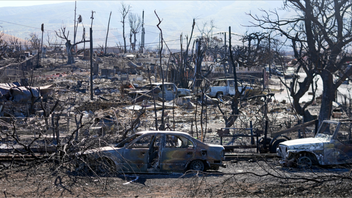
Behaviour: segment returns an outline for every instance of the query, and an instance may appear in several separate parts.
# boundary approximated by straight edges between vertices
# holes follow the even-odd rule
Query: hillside
[[[281,6],[282,2],[264,1],[126,1],[125,5],[131,5],[131,12],[141,15],[143,10],[145,11],[145,18],[146,40],[147,47],[156,47],[159,39],[159,31],[156,26],[158,22],[154,12],[155,10],[162,20],[160,27],[162,28],[165,41],[167,41],[170,48],[179,48],[179,42],[180,34],[186,35],[190,35],[193,17],[196,19],[195,35],[200,35],[200,29],[207,23],[205,30],[209,29],[210,20],[214,21],[213,33],[228,31],[228,27],[232,26],[232,32],[243,34],[247,31],[252,31],[248,26],[250,19],[246,12],[259,13],[259,9],[273,9]],[[73,35],[74,10],[75,2],[65,2],[63,3],[23,7],[6,7],[0,8],[0,23],[5,33],[24,39],[31,33],[35,33],[40,34],[40,27],[43,22],[45,25],[45,38],[49,37],[53,41],[60,42],[55,40],[55,32],[62,27],[66,27],[70,32],[71,39]],[[121,1],[77,1],[77,15],[82,15],[83,21],[79,26],[77,34],[77,39],[81,38],[83,31],[83,25],[86,29],[86,37],[89,37],[88,32],[91,25],[91,20],[92,10],[95,11],[94,16],[93,25],[94,45],[104,45],[108,20],[110,10],[112,13],[109,36],[108,46],[116,46],[117,43],[123,43],[122,38],[122,29],[120,9],[121,9]],[[128,38],[129,31],[127,27],[126,34]],[[238,43],[238,39],[234,38],[233,41]],[[138,35],[138,42],[140,39],[140,35]]]
[[[10,42],[14,40],[18,40],[17,41],[22,43],[23,44],[27,42],[25,39],[20,38],[10,35],[3,33],[4,34],[0,34],[1,38],[2,39],[7,42]]]

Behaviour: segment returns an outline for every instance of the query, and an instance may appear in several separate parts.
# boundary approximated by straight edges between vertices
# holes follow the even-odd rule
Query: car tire
[[[316,164],[316,161],[314,156],[312,155],[314,154],[306,153],[302,153],[301,155],[300,153],[297,159],[297,167],[302,168],[312,168],[312,166]]]
[[[221,99],[223,98],[223,93],[220,92],[216,94],[216,98]]]
[[[205,165],[203,161],[199,160],[195,160],[191,162],[189,166],[190,171],[191,170],[200,171],[204,171],[205,169]]]
[[[278,147],[281,142],[288,141],[285,139],[279,139],[275,140],[275,142],[271,145],[270,146],[270,150],[269,148],[270,152],[271,153],[276,153],[276,151]]]

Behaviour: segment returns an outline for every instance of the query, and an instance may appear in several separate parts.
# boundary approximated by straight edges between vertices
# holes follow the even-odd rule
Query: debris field
[[[274,137],[277,132],[289,129],[301,123],[289,100],[275,95],[283,95],[285,91],[276,76],[267,79],[268,85],[263,89],[264,77],[242,84],[251,88],[246,90],[241,97],[239,105],[239,114],[232,127],[226,127],[226,120],[232,113],[232,96],[211,97],[207,95],[212,81],[222,77],[215,74],[209,76],[205,84],[198,87],[182,87],[176,83],[170,83],[174,87],[169,98],[163,97],[163,91],[169,88],[145,86],[156,83],[169,82],[173,80],[168,70],[162,76],[160,68],[173,67],[166,57],[163,66],[157,64],[159,59],[153,52],[130,57],[113,54],[99,56],[95,55],[92,76],[93,87],[91,87],[90,62],[82,54],[77,57],[74,64],[66,64],[64,55],[53,50],[38,61],[36,55],[21,62],[10,58],[1,60],[0,109],[1,130],[0,134],[1,178],[3,197],[28,196],[108,196],[179,197],[276,196],[344,196],[349,194],[348,188],[350,179],[348,166],[329,168],[316,167],[308,170],[300,170],[294,167],[281,167],[278,158],[265,158],[247,154],[255,154],[264,150],[258,143],[265,133],[267,137]],[[244,157],[233,157],[226,160],[227,168],[221,168],[217,171],[198,172],[190,171],[183,173],[141,175],[134,174],[108,175],[94,175],[77,171],[75,153],[89,149],[114,144],[140,131],[153,131],[165,130],[186,132],[196,139],[211,144],[221,144],[230,148],[230,153],[242,153]],[[308,126],[301,130],[291,131],[285,135],[292,139],[314,136],[314,127]],[[319,99],[310,108],[311,113],[319,114]],[[337,116],[341,118],[348,118],[342,110]],[[340,186],[336,188],[335,183],[340,181]],[[182,89],[186,94],[180,95]]]

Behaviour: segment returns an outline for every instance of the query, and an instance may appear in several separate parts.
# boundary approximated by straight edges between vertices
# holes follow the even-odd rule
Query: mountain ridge
[[[215,24],[214,33],[228,31],[228,27],[232,26],[232,32],[243,34],[253,28],[246,27],[249,23],[250,18],[245,12],[257,12],[259,8],[270,9],[280,6],[274,6],[272,2],[281,2],[279,1],[253,1],[249,0],[247,1],[127,1],[123,3],[126,5],[131,5],[131,12],[140,15],[145,11],[146,43],[153,43],[149,45],[155,47],[159,40],[159,29],[155,26],[158,22],[154,12],[155,10],[163,22],[159,25],[163,29],[164,41],[179,40],[176,42],[170,42],[169,46],[173,48],[179,48],[179,42],[180,34],[186,35],[190,35],[193,18],[195,18],[197,24],[194,30],[194,37],[200,34],[200,30],[206,22],[209,26],[211,19]],[[65,2],[56,4],[31,6],[23,7],[4,7],[0,8],[0,25],[5,33],[13,35],[20,38],[25,39],[32,33],[41,34],[40,29],[41,24],[44,23],[45,29],[45,38],[48,34],[54,40],[55,34],[61,27],[65,27],[70,31],[69,35],[71,39],[73,35],[74,9],[74,2]],[[77,16],[82,14],[83,23],[79,25],[76,40],[80,40],[84,25],[87,39],[91,22],[92,9],[94,10],[93,31],[94,45],[104,45],[109,14],[112,10],[112,15],[109,34],[108,46],[115,46],[119,43],[123,43],[122,38],[122,29],[120,9],[121,9],[121,2],[115,1],[77,1]],[[129,35],[129,27],[126,31],[127,42]],[[140,42],[140,34],[136,39]],[[233,39],[235,43],[237,39]],[[207,26],[208,30],[211,27]]]

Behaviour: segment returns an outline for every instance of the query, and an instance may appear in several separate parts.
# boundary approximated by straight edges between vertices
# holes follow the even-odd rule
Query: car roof
[[[186,135],[190,136],[189,134],[185,132],[175,131],[141,131],[136,133],[137,134],[146,134],[151,133],[149,134],[157,133],[172,134],[178,135],[176,134],[182,135]]]
[[[340,122],[341,123],[352,123],[352,120],[350,119],[338,119],[336,120],[323,120],[323,122],[328,123],[335,123],[336,124]]]
[[[218,79],[213,80],[216,81],[221,81],[230,80],[234,80],[234,78],[220,78]]]
[[[150,83],[146,85],[156,85],[159,86],[157,85],[162,85],[162,82],[157,82],[159,83]],[[164,82],[164,84],[173,84],[175,83],[169,82]]]

